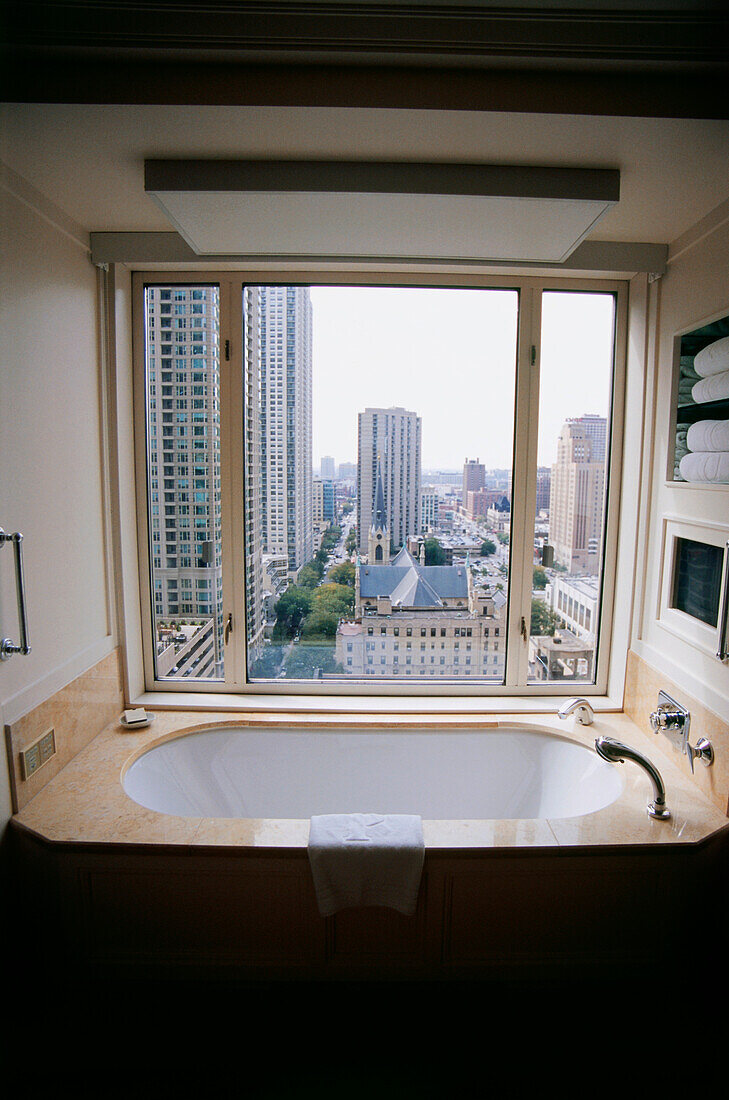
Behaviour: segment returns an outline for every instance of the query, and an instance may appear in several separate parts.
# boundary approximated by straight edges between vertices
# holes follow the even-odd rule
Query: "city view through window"
[[[511,289],[278,286],[246,286],[242,289],[245,612],[248,682],[317,681],[347,683],[504,683],[507,658],[519,292]],[[212,682],[224,679],[227,617],[223,605],[220,298],[218,286],[169,284],[145,287],[147,473],[155,668],[156,680]],[[539,406],[528,681],[594,682],[601,593],[613,361],[614,297],[610,293],[543,292]]]

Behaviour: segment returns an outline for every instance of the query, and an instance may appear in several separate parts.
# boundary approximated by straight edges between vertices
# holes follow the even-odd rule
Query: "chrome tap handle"
[[[673,745],[685,752],[685,747],[688,742],[690,727],[690,712],[684,707],[678,703],[663,690],[660,690],[658,698],[658,705],[655,711],[650,714],[649,721],[653,732],[665,734]]]
[[[696,746],[691,746],[687,740],[684,748],[687,756],[688,756],[692,773],[694,775],[694,759],[699,759],[706,768],[714,763],[714,751],[711,742],[702,737],[697,741]]]

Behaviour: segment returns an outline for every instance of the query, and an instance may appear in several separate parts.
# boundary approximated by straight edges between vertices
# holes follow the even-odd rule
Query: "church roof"
[[[420,608],[443,608],[443,599],[468,598],[468,576],[464,566],[420,566],[404,547],[389,565],[359,564],[359,584],[360,598],[375,598],[379,596],[390,598],[394,606]]]

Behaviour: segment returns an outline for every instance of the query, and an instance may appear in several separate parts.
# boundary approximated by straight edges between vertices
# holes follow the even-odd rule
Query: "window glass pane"
[[[594,683],[603,574],[607,479],[611,430],[610,419],[614,347],[615,299],[611,293],[547,292],[542,295],[542,316],[537,488],[529,661],[529,682],[564,681],[565,685]]]
[[[248,676],[252,682],[320,679],[346,685],[387,680],[403,684],[504,682],[518,302],[517,291],[362,287],[258,287],[244,290],[245,364],[244,389]]]
[[[223,679],[219,376],[219,289],[215,286],[171,285],[145,287],[145,359],[147,439],[147,475],[155,678],[190,681]]]

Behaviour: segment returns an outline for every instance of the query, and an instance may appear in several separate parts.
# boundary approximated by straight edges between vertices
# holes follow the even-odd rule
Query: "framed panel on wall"
[[[658,619],[662,626],[683,640],[722,661],[727,659],[727,620],[729,608],[729,525],[700,522],[668,517],[663,518],[663,556]]]

